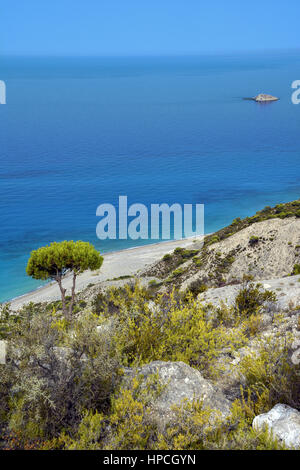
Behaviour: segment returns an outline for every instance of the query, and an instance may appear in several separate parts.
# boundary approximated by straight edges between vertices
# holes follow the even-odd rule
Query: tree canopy
[[[59,276],[63,276],[69,271],[73,271],[77,275],[87,270],[87,269],[94,270],[98,269],[102,266],[103,259],[100,254],[90,243],[79,241],[63,241],[62,243],[54,242],[47,246],[38,249],[32,252],[26,270],[27,274],[35,279],[45,280],[50,279],[55,279]]]
[[[65,296],[66,290],[62,285],[62,279],[65,274],[72,272],[73,274],[72,299],[69,308],[69,313],[71,316],[75,297],[75,287],[76,277],[80,274],[89,269],[93,271],[99,269],[103,263],[103,259],[99,252],[89,242],[76,241],[64,241],[62,242],[54,242],[47,246],[42,247],[32,252],[26,269],[26,273],[35,279],[44,280],[52,279],[58,283],[60,288],[62,299],[63,310],[66,314],[66,305]]]

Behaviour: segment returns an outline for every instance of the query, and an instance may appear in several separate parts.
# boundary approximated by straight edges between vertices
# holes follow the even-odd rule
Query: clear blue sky
[[[300,0],[217,0],[5,0],[0,0],[1,23],[0,34],[0,54],[49,55],[113,55],[176,54],[273,49],[300,48]]]

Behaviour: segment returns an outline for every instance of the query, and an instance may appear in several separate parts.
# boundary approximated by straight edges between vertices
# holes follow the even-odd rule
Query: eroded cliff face
[[[226,285],[240,283],[245,275],[252,275],[256,281],[281,278],[299,273],[293,272],[295,265],[300,264],[300,218],[292,217],[284,219],[276,218],[255,223],[220,241],[205,246],[194,257],[187,259],[183,258],[178,260],[178,254],[174,253],[171,258],[154,263],[144,271],[139,276],[155,276],[165,288],[175,286],[181,290],[185,290],[191,287],[192,283],[197,282],[204,285],[208,288],[217,287],[222,287]]]

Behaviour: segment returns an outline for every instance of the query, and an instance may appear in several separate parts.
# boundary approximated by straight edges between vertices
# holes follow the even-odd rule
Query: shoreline
[[[132,276],[149,266],[160,259],[166,254],[171,252],[177,247],[185,248],[189,246],[193,247],[195,243],[203,244],[202,243],[206,235],[202,235],[185,238],[178,240],[164,240],[154,243],[150,243],[145,245],[127,248],[120,250],[103,254],[104,261],[100,270],[95,272],[87,271],[78,276],[76,288],[77,292],[83,290],[90,284],[97,284],[109,281],[122,276]],[[54,301],[60,299],[60,294],[56,281],[51,282],[12,299],[3,304],[9,304],[14,311],[31,302],[37,303]],[[68,290],[71,286],[72,279],[71,275],[66,275],[63,280],[64,286]],[[128,260],[128,253],[131,254]]]

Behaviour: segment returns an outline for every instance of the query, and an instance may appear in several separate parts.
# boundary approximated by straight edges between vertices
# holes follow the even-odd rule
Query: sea
[[[96,233],[97,222],[96,209],[100,204],[109,203],[117,207],[119,195],[127,195],[129,204],[142,203],[148,207],[152,204],[205,204],[205,232],[210,233],[230,223],[234,218],[249,216],[264,207],[300,198],[300,106],[292,103],[292,83],[300,78],[300,50],[235,54],[159,57],[0,57],[0,79],[6,83],[6,105],[0,105],[0,303],[39,287],[42,283],[27,277],[25,270],[31,251],[52,241],[71,240],[89,241],[103,253],[155,242],[155,240],[98,240]],[[278,102],[260,104],[242,98],[256,96],[260,91],[280,97]]]

